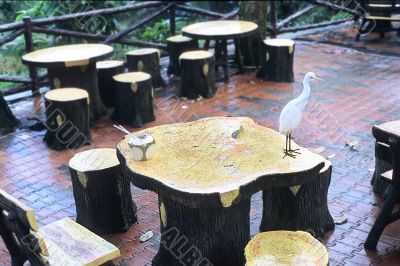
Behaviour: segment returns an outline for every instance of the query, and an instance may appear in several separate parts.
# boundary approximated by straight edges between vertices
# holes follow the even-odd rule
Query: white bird
[[[296,98],[287,103],[283,108],[280,115],[279,120],[279,133],[286,135],[286,146],[284,150],[284,157],[287,155],[291,157],[295,157],[294,153],[295,154],[299,154],[298,149],[291,149],[291,135],[293,130],[298,127],[300,123],[302,118],[302,114],[309,100],[310,96],[310,80],[318,80],[323,81],[312,72],[308,72],[305,76],[303,82],[303,90],[301,94]]]

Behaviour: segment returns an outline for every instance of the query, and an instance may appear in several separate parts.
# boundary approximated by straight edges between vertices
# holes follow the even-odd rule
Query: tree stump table
[[[264,41],[264,55],[265,57],[263,61],[260,69],[256,75],[266,81],[281,82],[293,82],[294,80],[293,64],[294,60],[294,53],[295,43],[293,40],[285,39],[268,39]]]
[[[180,35],[176,35],[168,38],[167,39],[167,48],[169,55],[169,63],[168,67],[167,72],[170,75],[180,76],[181,71],[180,66],[179,57],[182,53],[195,50],[198,50],[198,41],[194,39],[184,36]]]
[[[205,98],[212,98],[216,92],[215,77],[215,62],[214,55],[207,51],[190,51],[184,53],[180,56],[181,72],[181,82],[180,95],[192,99],[196,99],[200,95]]]
[[[116,83],[116,103],[114,112],[111,118],[121,124],[128,124],[134,127],[141,127],[145,123],[154,121],[155,117],[153,107],[153,89],[150,75],[143,72],[132,72],[128,73],[120,74],[113,77]]]
[[[61,89],[51,90],[44,95],[45,101],[46,123],[47,130],[44,139],[49,147],[56,150],[71,149],[77,148],[81,146],[91,144],[91,137],[89,127],[89,107],[90,99],[87,91],[76,88],[59,88]]]
[[[112,55],[113,51],[113,47],[103,44],[74,44],[54,47],[35,51],[24,55],[22,58],[23,63],[33,66],[47,68],[49,79],[49,83],[50,89],[65,87],[75,87],[83,89],[89,93],[90,101],[90,119],[93,122],[106,114],[106,109],[100,98],[98,86],[96,66],[96,61],[106,58]]]
[[[159,251],[153,260],[153,265],[177,265],[181,262],[186,265],[228,265],[232,266],[243,265],[245,261],[243,251],[250,238],[250,201],[252,194],[268,187],[291,186],[304,183],[316,177],[324,165],[324,158],[294,144],[295,148],[299,148],[301,153],[295,158],[288,157],[282,158],[285,144],[285,137],[273,130],[257,125],[250,118],[232,117],[214,117],[187,123],[170,124],[150,128],[134,133],[152,135],[157,145],[153,158],[147,161],[135,161],[131,159],[128,134],[117,146],[117,155],[125,174],[139,188],[155,191],[158,195],[161,224],[161,242]]]
[[[324,245],[308,233],[301,231],[272,231],[257,234],[248,244],[245,249],[246,262],[246,266],[277,265],[304,265],[327,266],[329,262],[329,255]]]
[[[229,20],[220,20],[216,21],[210,21],[197,23],[187,26],[182,29],[182,35],[196,39],[203,39],[207,41],[214,40],[216,41],[215,49],[216,67],[222,66],[224,73],[224,82],[229,82],[228,59],[227,44],[227,40],[234,39],[236,45],[240,45],[240,38],[255,35],[258,31],[258,27],[255,23],[247,21]],[[237,58],[238,65],[240,73],[244,71],[240,47],[236,47],[236,51],[235,55]]]
[[[386,198],[390,186],[388,183],[381,179],[381,175],[389,170],[393,169],[392,154],[390,150],[389,141],[389,136],[388,132],[400,136],[400,120],[387,122],[379,125],[374,125],[372,129],[372,134],[376,140],[375,149],[375,169],[371,180],[371,184],[374,192],[380,194]]]
[[[107,61],[101,61],[97,62],[96,66],[97,70],[98,81],[100,96],[102,101],[106,107],[115,107],[115,83],[112,76],[123,73],[125,68],[124,61],[118,60],[109,60]]]
[[[323,238],[325,232],[334,229],[335,225],[332,217],[329,212],[327,198],[328,190],[331,179],[332,167],[330,161],[325,161],[325,167],[312,179],[308,182],[298,185],[287,187],[282,187],[268,188],[263,191],[263,212],[262,221],[260,227],[260,231],[289,230],[293,231],[298,230],[307,231],[317,238]]]
[[[123,232],[128,230],[129,226],[137,221],[136,210],[136,206],[132,200],[130,189],[130,182],[123,174],[118,160],[116,156],[116,149],[102,148],[100,149],[94,149],[78,153],[70,160],[69,165],[73,187],[73,193],[76,205],[77,217],[76,221],[80,224],[97,234],[103,234]]]
[[[127,53],[126,54],[127,63],[128,71],[133,72],[144,72],[150,74],[152,82],[153,87],[156,88],[165,87],[165,82],[162,77],[160,71],[160,63],[159,65],[160,52],[158,49],[150,48],[144,48],[142,49],[134,50]]]

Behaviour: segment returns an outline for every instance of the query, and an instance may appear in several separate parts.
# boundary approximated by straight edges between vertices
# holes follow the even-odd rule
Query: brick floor
[[[400,97],[398,93],[400,58],[359,52],[347,48],[299,41],[296,45],[295,72],[296,82],[291,84],[265,82],[257,79],[253,73],[233,77],[229,84],[218,83],[218,91],[214,98],[200,101],[182,100],[176,97],[178,80],[170,80],[169,88],[156,92],[156,121],[145,127],[174,122],[187,121],[209,116],[248,116],[263,125],[276,129],[280,110],[287,101],[300,93],[302,78],[305,72],[313,71],[323,78],[326,82],[312,84],[312,96],[301,124],[294,134],[297,143],[310,148],[324,147],[322,154],[333,162],[333,177],[329,192],[329,206],[333,216],[345,215],[349,221],[345,224],[336,226],[335,230],[326,234],[324,240],[330,255],[330,265],[400,265],[400,226],[397,222],[385,230],[376,252],[364,251],[363,244],[382,202],[379,196],[373,195],[369,182],[372,173],[374,140],[371,134],[371,125],[390,120],[399,119]],[[40,226],[67,216],[75,218],[75,208],[67,165],[69,160],[75,152],[97,147],[115,147],[122,137],[122,133],[114,129],[109,118],[105,116],[92,129],[93,145],[72,151],[53,151],[48,149],[42,140],[45,131],[23,130],[0,138],[0,187],[13,194],[36,211]],[[122,265],[148,265],[157,251],[160,235],[156,193],[132,187],[132,196],[138,207],[139,223],[134,225],[126,233],[104,236],[121,249],[122,255],[116,262]],[[19,118],[43,117],[43,107],[38,100],[27,99],[11,105],[13,110]],[[252,198],[251,223],[251,235],[257,234],[261,216],[262,204],[259,192]],[[10,265],[10,259],[4,245],[0,240],[0,264]],[[154,237],[146,243],[139,243],[139,236],[148,230],[154,230]],[[359,142],[356,151],[352,151],[344,144],[352,139]]]

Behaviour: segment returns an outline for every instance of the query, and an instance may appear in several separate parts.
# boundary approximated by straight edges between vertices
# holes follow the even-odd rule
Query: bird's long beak
[[[313,78],[320,81],[324,81],[324,80],[316,76]]]

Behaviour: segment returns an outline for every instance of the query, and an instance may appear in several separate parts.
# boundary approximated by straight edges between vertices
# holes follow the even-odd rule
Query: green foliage
[[[169,24],[166,20],[162,20],[157,22],[156,22],[150,26],[146,26],[142,31],[137,34],[137,39],[144,41],[160,43],[163,43],[169,35]]]

